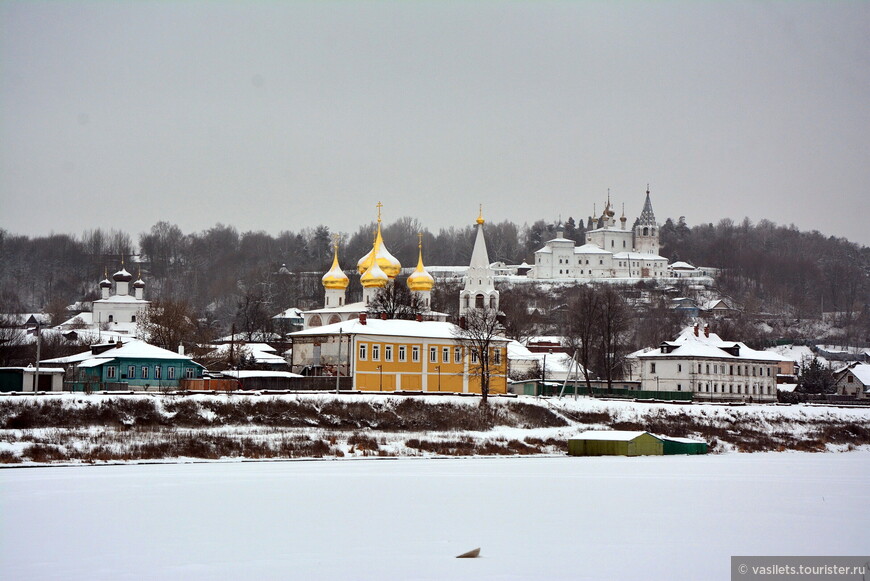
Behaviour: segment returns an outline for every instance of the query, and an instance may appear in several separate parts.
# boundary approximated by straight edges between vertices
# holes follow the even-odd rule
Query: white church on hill
[[[670,276],[666,258],[659,256],[659,225],[655,219],[650,198],[650,193],[647,188],[645,201],[641,214],[630,229],[626,227],[627,220],[623,212],[618,225],[609,197],[603,213],[599,218],[589,217],[585,244],[576,246],[574,241],[563,237],[561,230],[555,239],[547,241],[543,247],[535,252],[535,263],[529,274],[530,278],[541,280],[568,279],[587,281],[618,278],[627,279],[665,278]]]

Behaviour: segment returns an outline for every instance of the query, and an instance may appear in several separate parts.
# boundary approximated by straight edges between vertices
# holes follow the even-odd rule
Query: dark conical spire
[[[656,226],[656,222],[650,198],[649,185],[646,191],[646,197],[643,209],[635,225],[648,226]]]

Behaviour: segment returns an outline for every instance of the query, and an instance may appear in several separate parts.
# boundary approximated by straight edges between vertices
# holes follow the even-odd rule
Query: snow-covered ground
[[[870,452],[837,454],[769,453],[682,457],[397,459],[18,468],[0,469],[0,579],[477,579],[728,579],[731,555],[865,555],[866,525],[870,516]],[[480,546],[479,559],[455,559],[455,555]]]

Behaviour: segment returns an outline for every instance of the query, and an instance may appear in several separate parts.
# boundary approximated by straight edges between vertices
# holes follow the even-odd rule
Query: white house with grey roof
[[[725,341],[705,326],[702,330],[697,324],[684,330],[674,341],[664,342],[656,349],[631,355],[636,361],[634,368],[639,376],[642,390],[671,391],[692,391],[694,401],[720,401],[775,402],[777,398],[776,379],[781,356],[771,352],[755,350],[738,341]]]

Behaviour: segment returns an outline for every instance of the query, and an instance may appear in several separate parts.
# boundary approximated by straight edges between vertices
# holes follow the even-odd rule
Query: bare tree
[[[599,327],[601,315],[601,300],[600,293],[596,288],[588,286],[580,286],[574,289],[569,299],[567,319],[564,332],[565,339],[575,358],[582,368],[588,391],[591,395],[591,384],[590,369],[599,339]]]
[[[479,378],[481,393],[481,406],[486,406],[489,393],[490,381],[494,371],[498,371],[498,366],[506,365],[505,361],[494,363],[490,356],[500,329],[499,316],[498,310],[486,308],[468,310],[455,331],[456,338],[464,345],[470,356],[470,374]]]
[[[142,338],[150,343],[168,350],[177,350],[180,344],[193,342],[197,331],[193,312],[187,302],[164,299],[153,301],[140,316],[138,327]]]
[[[600,306],[599,369],[607,383],[608,391],[612,390],[612,380],[622,377],[627,344],[627,337],[630,330],[632,311],[618,290],[607,284],[601,292],[600,299]]]
[[[511,286],[501,290],[499,306],[503,313],[502,323],[506,337],[522,342],[532,336],[535,331],[535,320],[531,314],[529,306],[534,296],[534,290],[527,287]]]
[[[368,308],[368,312],[374,316],[384,315],[390,319],[413,319],[425,310],[421,300],[418,294],[410,291],[405,283],[397,280],[377,292]]]

